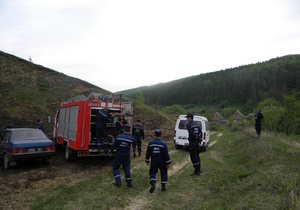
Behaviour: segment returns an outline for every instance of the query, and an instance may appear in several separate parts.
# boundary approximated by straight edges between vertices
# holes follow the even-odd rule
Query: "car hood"
[[[12,140],[11,143],[13,144],[13,148],[24,147],[24,148],[33,147],[40,147],[49,146],[53,146],[55,145],[54,142],[48,139],[37,139],[33,140],[29,139],[24,139],[22,140]]]

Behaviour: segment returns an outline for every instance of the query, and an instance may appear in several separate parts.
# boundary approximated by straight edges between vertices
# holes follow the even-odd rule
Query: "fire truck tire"
[[[70,146],[66,145],[65,146],[65,159],[68,161],[74,161],[76,158],[76,154],[74,150],[68,147]]]

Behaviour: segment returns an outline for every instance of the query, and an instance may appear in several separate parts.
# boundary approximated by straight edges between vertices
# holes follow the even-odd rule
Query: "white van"
[[[176,149],[188,147],[189,145],[188,136],[188,132],[186,126],[188,122],[186,117],[185,116],[187,115],[180,115],[177,120],[176,123],[174,133],[174,142]],[[203,147],[199,148],[202,149],[199,151],[206,151],[208,147],[210,131],[209,133],[209,124],[208,119],[202,116],[196,116],[195,114],[193,120],[201,127],[203,135],[203,143],[204,141]]]

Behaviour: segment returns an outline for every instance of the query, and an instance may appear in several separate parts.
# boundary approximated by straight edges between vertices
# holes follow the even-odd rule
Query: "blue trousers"
[[[119,157],[117,155],[113,161],[113,167],[112,165],[113,173],[116,184],[121,185],[121,179],[119,171],[120,166],[122,165],[123,168],[125,173],[125,179],[127,183],[128,186],[131,185],[131,181],[132,181],[131,177],[130,168],[130,156],[126,157]]]
[[[136,150],[136,146],[137,146],[139,154],[141,151],[142,153],[142,146],[141,148],[142,140],[141,139],[137,139],[136,143],[134,144],[133,145],[133,149],[134,153]]]
[[[166,165],[163,163],[158,164],[160,163],[151,162],[150,171],[149,169],[150,180],[150,184],[152,180],[153,181],[157,182],[156,181],[156,175],[158,171],[158,169],[160,169],[161,179],[161,184],[166,184],[168,179],[167,170],[167,169]]]
[[[199,150],[198,145],[190,145],[189,148],[190,155],[191,161],[193,165],[195,172],[200,172],[200,166],[201,162],[199,154]]]
[[[97,143],[106,144],[108,140],[108,134],[107,129],[103,128],[96,128],[96,133]]]

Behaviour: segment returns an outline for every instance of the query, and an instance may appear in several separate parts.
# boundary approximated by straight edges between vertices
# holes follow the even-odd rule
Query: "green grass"
[[[259,140],[251,137],[252,130],[241,132],[224,132],[222,136],[212,135],[212,140],[217,140],[216,144],[209,148],[207,152],[200,154],[204,173],[198,177],[190,177],[189,175],[193,170],[191,163],[187,162],[189,153],[185,150],[175,150],[171,142],[168,142],[173,166],[170,171],[175,170],[176,166],[183,166],[169,177],[167,192],[160,192],[160,175],[156,176],[158,180],[156,191],[152,194],[148,193],[149,186],[148,167],[144,162],[144,158],[133,159],[131,165],[134,188],[129,189],[124,185],[118,189],[112,186],[113,176],[109,165],[104,173],[96,175],[92,178],[71,185],[66,183],[58,185],[48,189],[35,190],[29,196],[34,198],[30,208],[35,209],[130,209],[214,209],[300,209],[300,203],[300,159],[299,136],[291,139],[284,136],[264,133]],[[124,176],[122,169],[120,174]]]

